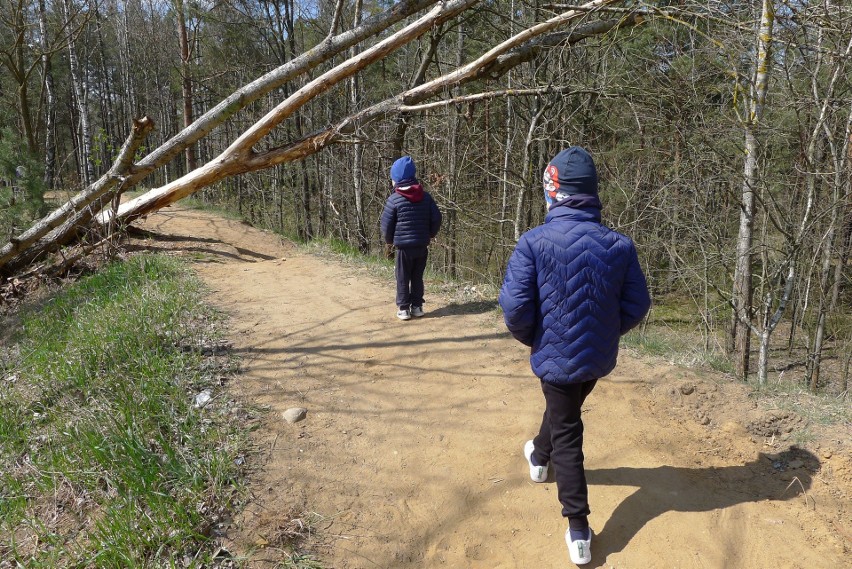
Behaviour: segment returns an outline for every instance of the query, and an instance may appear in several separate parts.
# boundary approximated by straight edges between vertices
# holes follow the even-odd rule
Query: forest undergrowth
[[[252,428],[252,411],[225,395],[222,387],[236,370],[223,339],[222,317],[202,302],[203,287],[178,259],[145,255],[106,265],[96,272],[38,300],[25,301],[13,314],[5,313],[0,354],[0,536],[0,567],[207,567],[228,557],[214,546],[217,529],[239,497],[248,430]]]

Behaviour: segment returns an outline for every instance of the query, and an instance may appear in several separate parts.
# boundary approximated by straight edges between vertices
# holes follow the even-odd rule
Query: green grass
[[[841,424],[852,425],[852,406],[846,394],[835,395],[824,393],[814,393],[810,391],[801,383],[776,378],[762,386],[751,378],[749,382],[753,396],[759,399],[765,404],[787,411],[792,411],[801,416],[816,427],[823,427]]]
[[[28,567],[101,567],[206,566],[213,551],[209,530],[232,504],[240,472],[233,459],[245,450],[245,426],[238,426],[237,406],[218,397],[202,409],[194,407],[194,396],[204,388],[216,392],[222,378],[232,372],[229,357],[203,355],[202,348],[218,341],[219,317],[201,302],[201,287],[176,260],[165,257],[136,257],[126,263],[116,263],[20,314],[20,327],[0,362],[0,558]]]
[[[722,352],[704,349],[700,338],[696,338],[697,334],[690,334],[683,332],[677,332],[667,327],[656,326],[652,324],[643,329],[636,328],[621,338],[621,345],[635,350],[640,353],[665,360],[673,364],[694,368],[706,368],[720,373],[731,374],[733,369],[730,360]]]
[[[353,258],[361,256],[359,249],[355,246],[339,239],[328,239],[326,242],[327,247],[333,252],[337,254]]]
[[[210,212],[230,220],[245,221],[244,217],[238,213],[228,208],[216,206],[206,202],[198,196],[192,196],[181,199],[178,203],[182,206],[198,210]]]
[[[390,264],[392,267],[392,260],[385,259],[385,257],[374,253],[369,255],[363,255],[356,246],[339,239],[324,237],[320,237],[311,240],[307,243],[301,244],[306,250],[323,255],[332,255],[344,258],[350,261],[356,261],[362,263],[371,263]]]

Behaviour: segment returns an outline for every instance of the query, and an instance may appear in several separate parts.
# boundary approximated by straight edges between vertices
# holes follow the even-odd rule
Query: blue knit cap
[[[402,182],[416,182],[416,167],[413,159],[409,156],[403,156],[394,162],[390,170],[390,177],[394,184],[398,184]]]
[[[568,197],[580,194],[598,197],[598,177],[596,167],[590,154],[580,146],[573,146],[559,152],[549,163],[544,172],[543,178],[544,196],[549,208]]]

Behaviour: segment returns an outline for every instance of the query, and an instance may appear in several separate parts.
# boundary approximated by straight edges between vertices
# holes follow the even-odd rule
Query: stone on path
[[[282,413],[283,418],[289,423],[294,423],[298,422],[302,420],[306,417],[307,413],[307,409],[299,407],[288,409]]]

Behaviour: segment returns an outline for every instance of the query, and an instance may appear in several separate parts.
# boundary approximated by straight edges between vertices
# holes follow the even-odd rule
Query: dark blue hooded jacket
[[[577,383],[602,378],[611,372],[616,364],[620,336],[638,324],[650,308],[650,300],[646,283],[633,242],[627,237],[602,225],[595,173],[593,187],[581,188],[585,193],[573,191],[552,206],[543,224],[522,235],[509,261],[499,300],[507,327],[516,339],[532,348],[530,360],[533,372],[543,381],[555,384]],[[567,187],[562,178],[570,177],[572,164],[559,164],[555,158],[551,163],[568,167],[559,171],[560,186]],[[557,181],[557,173],[551,173],[551,182]]]
[[[437,234],[441,226],[442,216],[431,195],[423,189],[415,177],[416,173],[414,162],[406,156],[397,160],[391,168],[391,177],[394,182],[394,192],[387,200],[381,218],[381,231],[385,242],[403,248],[426,247]]]

